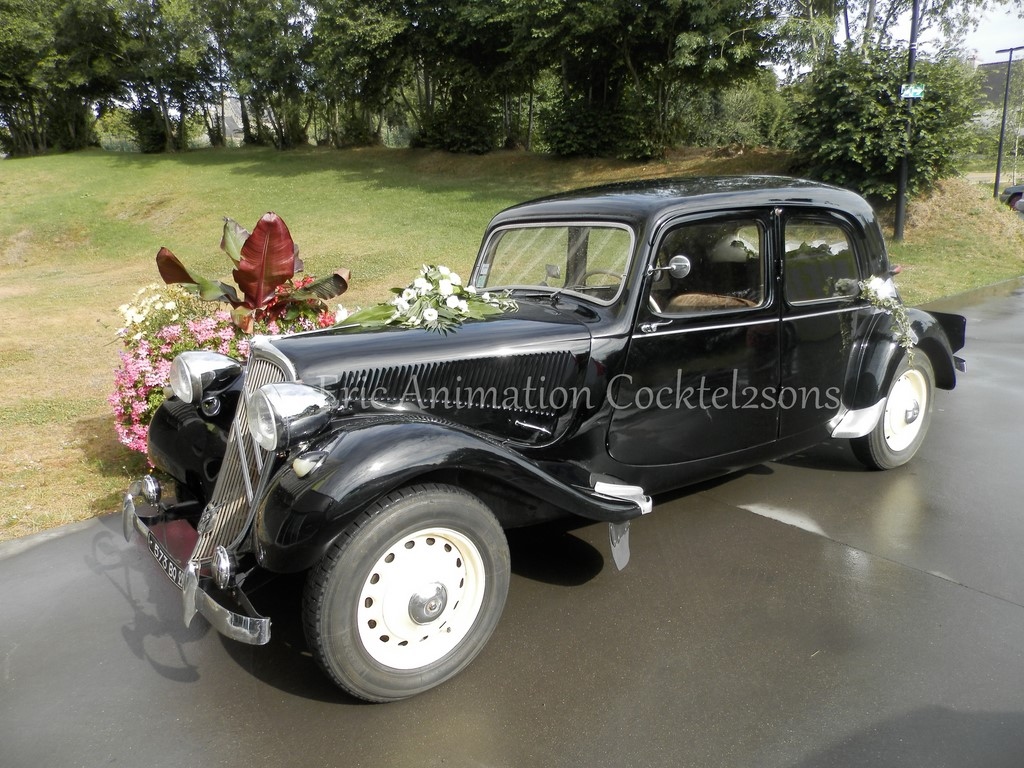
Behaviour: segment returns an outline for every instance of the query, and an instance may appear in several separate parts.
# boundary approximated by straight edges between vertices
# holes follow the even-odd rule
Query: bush
[[[907,149],[907,106],[899,92],[906,77],[907,51],[881,46],[864,50],[847,47],[819,64],[796,90],[795,121],[798,131],[798,168],[807,175],[854,189],[873,198],[890,200],[896,196],[900,162]],[[953,173],[965,154],[971,150],[974,140],[971,125],[979,86],[977,77],[965,61],[951,57],[943,57],[932,61],[918,60],[917,81],[925,85],[925,96],[912,105],[912,132],[909,146],[911,159],[908,189],[912,194]]]
[[[611,153],[612,139],[616,125],[608,111],[590,106],[583,100],[564,96],[542,107],[540,112],[542,139],[552,153],[568,157],[593,157]]]

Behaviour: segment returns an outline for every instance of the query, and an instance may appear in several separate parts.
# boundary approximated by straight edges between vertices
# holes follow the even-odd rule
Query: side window
[[[697,222],[682,224],[667,231],[658,247],[655,266],[659,268],[651,285],[648,305],[660,314],[672,315],[721,310],[732,310],[761,306],[766,301],[765,280],[765,231],[759,220],[749,218]],[[687,268],[670,269],[670,265],[684,263]]]
[[[793,304],[854,297],[858,294],[859,271],[850,239],[844,229],[834,222],[819,219],[795,217],[786,221],[784,232],[785,251],[784,274],[785,287],[784,291],[787,301]]]

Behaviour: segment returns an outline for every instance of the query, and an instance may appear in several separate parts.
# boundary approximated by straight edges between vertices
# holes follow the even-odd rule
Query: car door
[[[772,282],[772,212],[755,210],[735,214],[689,217],[665,224],[657,235],[636,321],[622,372],[613,378],[609,392],[613,407],[608,443],[610,456],[623,464],[646,466],[677,464],[717,457],[774,441],[778,430],[778,410],[769,395],[779,384],[779,311]],[[669,269],[672,263],[689,269]]]
[[[780,437],[785,438],[807,432],[824,431],[826,424],[840,411],[844,384],[847,379],[858,325],[870,314],[870,306],[859,299],[859,281],[865,277],[862,266],[869,255],[862,253],[864,238],[858,236],[853,224],[840,215],[825,210],[796,209],[780,211],[780,228],[782,243],[782,297],[781,383],[779,394]]]

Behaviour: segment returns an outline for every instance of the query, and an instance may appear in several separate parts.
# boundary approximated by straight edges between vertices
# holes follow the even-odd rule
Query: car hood
[[[342,415],[382,411],[422,413],[454,421],[503,439],[530,444],[545,444],[557,439],[571,421],[574,397],[583,383],[590,357],[591,335],[582,317],[571,310],[531,301],[520,301],[517,310],[475,321],[469,321],[445,334],[422,329],[337,327],[327,330],[272,339],[271,345],[288,360],[299,381],[327,390],[338,399]]]

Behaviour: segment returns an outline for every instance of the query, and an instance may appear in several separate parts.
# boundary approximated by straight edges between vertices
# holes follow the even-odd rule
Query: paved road
[[[139,545],[125,546],[115,516],[0,546],[0,767],[55,768],[62,766],[577,766],[866,766],[1021,766],[1024,762],[1024,439],[1024,293],[1023,289],[979,299],[959,308],[969,317],[969,373],[953,393],[940,393],[930,437],[913,465],[887,473],[865,473],[838,443],[667,499],[633,526],[632,562],[623,574],[613,571],[602,526],[553,527],[517,533],[512,539],[514,574],[508,606],[494,639],[469,669],[450,683],[407,702],[375,706],[356,703],[325,683],[308,655],[286,588],[264,596],[261,606],[275,615],[272,644],[256,649],[224,640],[198,620],[190,631],[180,625],[180,598]]]

